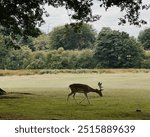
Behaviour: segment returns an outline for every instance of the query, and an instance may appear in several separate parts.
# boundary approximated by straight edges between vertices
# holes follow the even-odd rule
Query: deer
[[[88,95],[87,94],[91,92],[95,92],[96,93],[101,97],[103,96],[102,92],[103,90],[102,83],[98,82],[98,85],[100,89],[98,90],[99,89],[95,89],[85,84],[80,84],[78,83],[69,85],[69,90],[70,88],[71,93],[68,94],[67,103],[69,100],[69,98],[72,94],[73,96],[73,97],[76,103],[78,104],[78,103],[75,98],[76,93],[84,93],[85,96],[89,104],[90,104],[90,102],[88,98]],[[83,101],[82,99],[80,103],[84,101],[85,99],[84,97]]]

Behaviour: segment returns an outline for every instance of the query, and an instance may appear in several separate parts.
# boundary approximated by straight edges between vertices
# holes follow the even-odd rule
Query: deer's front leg
[[[88,98],[87,93],[84,93],[84,94],[87,99],[89,104],[90,104],[90,102]]]
[[[77,104],[78,104],[78,103],[75,98],[76,93],[74,93],[73,96],[74,99]]]

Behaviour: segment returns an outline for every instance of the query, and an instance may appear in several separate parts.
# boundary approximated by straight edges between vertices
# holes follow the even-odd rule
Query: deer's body
[[[73,93],[79,92],[77,93],[83,93],[96,92],[96,90],[89,86],[84,84],[71,84],[69,87]]]
[[[75,94],[78,93],[84,93],[84,94],[87,99],[89,104],[90,104],[90,102],[87,95],[89,92],[94,92],[98,94],[100,95],[98,96],[103,96],[101,91],[103,90],[102,87],[102,83],[99,82],[98,84],[100,88],[100,90],[96,89],[93,88],[85,84],[80,84],[76,83],[78,84],[73,84],[69,85],[69,87],[71,91],[72,92],[68,94],[68,97],[67,102],[69,98],[72,94],[74,99],[75,99]],[[76,99],[75,101],[77,102]],[[81,103],[83,100],[80,102]]]

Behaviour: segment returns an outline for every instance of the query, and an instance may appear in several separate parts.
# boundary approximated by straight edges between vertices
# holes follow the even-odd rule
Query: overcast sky
[[[98,32],[100,31],[102,27],[110,27],[113,29],[117,30],[124,31],[130,34],[130,36],[134,36],[137,37],[140,31],[148,27],[150,27],[150,9],[148,10],[141,11],[141,15],[142,19],[144,19],[149,23],[146,25],[144,25],[141,27],[140,28],[132,25],[131,26],[127,24],[123,26],[122,25],[118,25],[119,20],[118,19],[118,18],[123,16],[123,12],[122,14],[117,7],[114,7],[108,10],[107,12],[103,9],[99,7],[99,2],[95,1],[94,5],[92,9],[93,9],[93,14],[97,14],[102,16],[101,19],[93,23],[92,24],[93,28]],[[44,18],[46,23],[45,24],[41,26],[41,30],[45,32],[46,33],[50,32],[54,27],[66,24],[66,23],[70,23],[69,16],[68,18],[67,10],[64,8],[63,7],[59,8],[55,8],[46,6],[46,9],[50,15],[49,17]],[[150,4],[150,0],[143,0],[144,3]],[[71,12],[70,10],[69,12]]]

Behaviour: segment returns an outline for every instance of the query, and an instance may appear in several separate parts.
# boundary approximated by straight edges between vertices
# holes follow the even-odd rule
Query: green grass
[[[7,95],[0,96],[0,119],[34,119],[38,120],[47,119],[60,119],[64,120],[69,119],[91,119],[95,120],[102,119],[150,119],[150,75],[146,73],[107,73],[109,74],[104,73],[100,74],[94,73],[86,73],[76,74],[66,73],[64,74],[60,73],[58,74],[30,75],[26,76],[0,76],[0,88],[1,88],[7,91]],[[68,104],[66,101],[66,99],[69,92],[68,89],[68,85],[72,83],[86,83],[94,88],[98,88],[97,84],[99,81],[103,83],[104,89],[103,93],[104,97],[99,97],[98,95],[93,93],[89,93],[89,98],[91,103],[90,106],[86,100],[80,104],[76,104],[71,96]],[[76,98],[78,102],[84,97],[82,94],[77,94]],[[136,112],[137,109],[142,111],[140,112]]]

